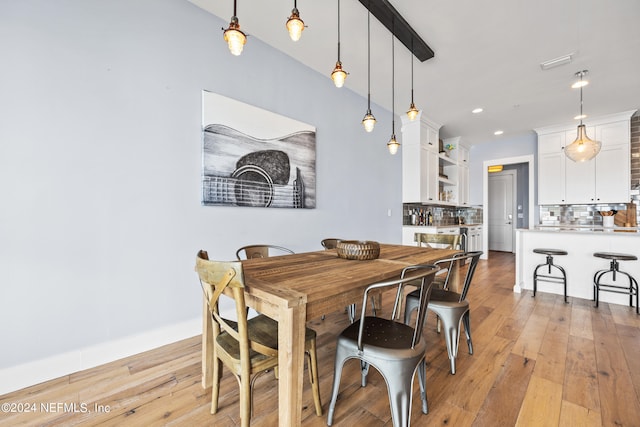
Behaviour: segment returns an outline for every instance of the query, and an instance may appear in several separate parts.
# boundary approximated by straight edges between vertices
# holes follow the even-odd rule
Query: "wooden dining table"
[[[379,257],[373,260],[349,260],[338,257],[335,249],[264,258],[242,260],[245,283],[245,297],[248,306],[278,321],[279,395],[279,426],[297,426],[301,425],[304,360],[305,326],[307,321],[337,310],[343,310],[348,305],[361,302],[365,288],[374,283],[399,277],[404,267],[419,264],[432,264],[437,261],[448,258],[461,251],[388,244],[382,244]],[[212,362],[213,347],[211,329],[212,321],[204,302],[203,319],[202,385],[207,389],[212,383]],[[458,268],[454,268],[450,280],[450,287],[455,291],[459,281]]]

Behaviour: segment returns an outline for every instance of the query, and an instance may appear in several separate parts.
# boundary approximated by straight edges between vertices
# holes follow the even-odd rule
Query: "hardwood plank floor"
[[[429,343],[427,377],[429,415],[422,415],[417,396],[412,409],[413,425],[494,426],[640,426],[640,318],[630,307],[602,304],[596,310],[590,301],[572,299],[565,305],[561,296],[540,293],[533,299],[530,292],[514,295],[514,255],[492,251],[489,261],[480,261],[469,295],[474,353],[469,356],[464,338],[460,345],[456,375],[449,374],[449,363],[443,337],[435,333],[435,318],[430,315],[424,337]],[[194,337],[161,348],[0,396],[0,425],[52,425],[205,426],[235,427],[239,425],[238,388],[234,378],[226,372],[221,385],[219,411],[216,415],[209,414],[211,391],[202,389],[200,383],[200,337]],[[367,387],[361,388],[358,362],[350,362],[344,368],[333,426],[392,426],[385,382],[378,373],[371,369]],[[308,323],[318,334],[318,353],[321,393],[325,416],[315,416],[309,383],[305,380],[303,399],[303,426],[326,426],[326,411],[330,397],[336,336],[347,324],[346,313],[336,312]],[[277,426],[277,384],[271,373],[256,380],[252,426]],[[383,297],[384,310],[390,310],[391,296],[387,294]]]

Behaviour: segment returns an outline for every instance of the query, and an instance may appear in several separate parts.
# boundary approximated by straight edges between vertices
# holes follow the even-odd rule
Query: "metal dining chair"
[[[213,366],[211,414],[217,413],[222,367],[226,366],[237,379],[240,387],[240,418],[242,427],[249,427],[252,410],[252,391],[256,379],[263,374],[278,367],[278,322],[268,317],[261,315],[247,319],[247,308],[244,297],[244,279],[241,261],[228,262],[210,261],[207,252],[200,250],[197,255],[195,268],[198,274],[212,322]],[[319,417],[323,414],[319,388],[316,345],[316,332],[306,327],[305,338],[305,355],[307,360],[316,413]],[[225,318],[219,312],[218,304],[219,298],[225,290],[230,293],[235,303],[236,322]]]
[[[341,332],[337,340],[332,396],[328,412],[327,425],[332,426],[343,366],[348,359],[358,359],[361,364],[362,386],[366,385],[366,381],[369,365],[375,367],[383,377],[387,385],[391,409],[393,427],[405,427],[409,425],[412,399],[412,385],[416,371],[418,373],[422,404],[422,412],[426,414],[428,410],[426,388],[426,371],[425,356],[427,343],[422,339],[422,328],[431,291],[433,275],[437,267],[428,265],[405,267],[400,278],[371,285],[364,292],[361,318]],[[396,303],[389,319],[366,316],[366,304],[371,292],[390,287],[398,287],[398,293],[405,282],[420,280],[418,312],[415,328],[395,320],[398,307]]]
[[[294,252],[284,247],[274,245],[264,244],[258,245],[250,245],[244,246],[240,248],[236,251],[236,256],[238,260],[246,259],[259,258],[266,258],[271,256],[289,254],[293,254]]]
[[[458,349],[461,323],[464,323],[464,327],[468,346],[469,354],[473,354],[473,349],[470,328],[470,320],[469,303],[466,297],[482,251],[477,251],[457,254],[448,259],[437,261],[436,266],[447,266],[448,270],[443,289],[433,289],[428,309],[436,314],[440,323],[441,320],[445,333],[445,338],[450,364],[451,373],[456,374],[456,360]],[[461,293],[457,293],[448,289],[452,268],[458,268],[455,264],[462,264],[469,261]],[[404,323],[409,323],[412,311],[418,308],[420,303],[420,291],[416,290],[406,295]],[[438,323],[438,333],[440,328]]]

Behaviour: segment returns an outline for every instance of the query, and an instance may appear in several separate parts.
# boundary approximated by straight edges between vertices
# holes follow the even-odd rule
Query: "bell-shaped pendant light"
[[[583,78],[588,72],[588,70],[584,70],[576,73],[576,75],[581,80],[571,87],[580,87],[580,116],[580,123],[577,128],[577,137],[572,143],[565,147],[565,155],[574,162],[584,162],[593,159],[600,152],[601,146],[601,142],[588,138],[586,131],[586,126],[582,123],[583,113],[583,88],[588,82],[584,82]]]
[[[413,89],[414,78],[413,63],[414,59],[413,44],[413,38],[411,44],[412,49],[411,50],[411,102],[409,110],[407,111],[407,115],[410,121],[414,121],[418,115],[419,111],[416,107],[414,101],[414,87]]]
[[[362,121],[362,123],[366,132],[372,132],[375,126],[376,120],[371,111],[370,104],[371,95],[370,94],[370,12],[368,12],[368,39],[367,37],[368,42],[367,47],[368,45],[368,97],[367,110],[365,115]]]
[[[340,60],[340,0],[338,0],[338,12],[337,16],[338,16],[337,22],[338,32],[338,56],[336,64],[334,69],[331,74],[331,77],[334,83],[337,88],[341,88],[343,86],[347,76],[347,72],[343,70],[341,61]]]
[[[236,15],[237,7],[236,0],[234,0],[234,12],[232,17],[228,28],[224,30],[223,36],[228,45],[230,51],[233,55],[238,56],[242,53],[243,48],[246,42],[246,35],[240,30],[240,26]]]
[[[297,8],[297,0],[294,0],[294,7],[292,10],[291,15],[286,22],[286,26],[289,33],[290,38],[294,41],[298,41],[301,37],[302,33],[304,29],[304,22],[300,18],[299,10]]]
[[[393,29],[394,27],[392,20],[392,32],[391,30],[392,38],[392,134],[390,139],[388,143],[387,142],[387,147],[391,155],[395,155],[397,152],[400,146],[396,138],[395,131],[395,105],[394,107],[395,99],[395,64],[394,66],[395,58],[395,52],[394,45],[395,37]]]

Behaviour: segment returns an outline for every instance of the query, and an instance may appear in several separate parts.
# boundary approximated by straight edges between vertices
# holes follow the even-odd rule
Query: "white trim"
[[[24,364],[2,369],[0,369],[0,395],[63,376],[156,348],[184,339],[202,334],[202,318],[198,318],[139,334],[56,355]]]
[[[529,205],[529,223],[535,220],[534,215],[535,171],[535,159],[533,154],[522,156],[489,160],[483,161],[483,224],[487,224],[483,228],[483,259],[488,259],[488,212],[489,208],[488,203],[488,167],[491,166],[513,164],[524,163],[528,163],[529,195],[528,199]],[[514,286],[514,292],[519,292],[519,287],[517,283]],[[516,254],[517,256],[518,245],[517,232],[516,235]]]

